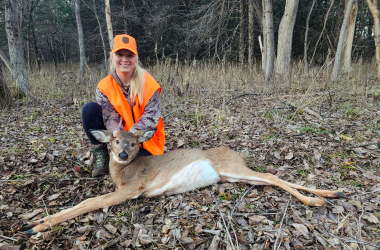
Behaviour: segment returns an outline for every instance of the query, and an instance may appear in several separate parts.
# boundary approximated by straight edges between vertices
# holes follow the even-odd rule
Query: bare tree
[[[250,66],[253,66],[254,62],[254,3],[255,0],[248,0],[248,8],[249,6],[248,15],[248,62]]]
[[[0,109],[8,108],[8,107],[12,106],[12,96],[8,87],[5,81],[4,80],[2,69],[0,66]]]
[[[288,0],[286,2],[285,11],[280,23],[278,39],[277,54],[276,73],[280,75],[282,79],[287,79],[290,77],[291,67],[291,54],[292,44],[293,30],[296,18],[298,7],[299,0]]]
[[[124,30],[125,34],[128,34],[128,25],[126,17],[126,1],[124,0],[122,0],[123,5],[123,9],[122,10],[123,16]]]
[[[266,62],[265,69],[265,82],[269,82],[273,80],[274,70],[274,59],[275,55],[274,46],[274,40],[273,19],[273,13],[272,0],[265,0],[264,12],[265,17],[265,21],[266,39],[264,47],[265,53]]]
[[[242,65],[244,61],[244,30],[244,11],[243,7],[244,3],[243,0],[240,0],[240,7],[239,11],[240,17],[239,27],[240,25],[239,43],[239,60]]]
[[[331,80],[333,82],[335,82],[339,80],[339,76],[342,65],[343,54],[343,50],[346,42],[348,24],[350,15],[354,0],[348,0],[346,7],[343,21],[339,37],[339,39],[335,56],[334,66],[333,68]]]
[[[12,65],[9,58],[7,56],[3,51],[3,50],[0,49],[0,57],[3,61],[11,73],[12,73],[12,68],[11,64]]]
[[[359,1],[355,0],[352,7],[349,19],[349,24],[347,37],[346,41],[346,45],[344,48],[344,53],[343,58],[344,56],[343,63],[343,68],[344,72],[349,72],[352,70],[351,63],[351,56],[352,48],[355,32],[355,27],[357,14],[358,8],[358,2]]]
[[[304,73],[306,74],[308,71],[308,62],[307,58],[308,42],[308,38],[309,22],[316,0],[313,0],[313,2],[308,14],[306,22],[305,36],[304,43]]]
[[[23,1],[5,0],[5,14],[6,30],[8,42],[9,52],[12,69],[12,75],[16,81],[17,93],[19,97],[27,96],[30,92],[25,58],[24,57],[23,40],[22,33],[23,9],[24,4]]]
[[[108,35],[110,48],[112,51],[113,43],[113,36],[114,38],[113,31],[111,15],[111,12],[109,0],[105,0],[105,11],[107,26]]]
[[[218,45],[219,39],[221,32],[223,16],[224,16],[225,0],[223,0],[220,12],[220,14],[218,28],[216,39],[215,46],[214,59],[215,57],[219,58],[218,53]]]
[[[380,82],[380,26],[379,13],[377,5],[377,0],[366,0],[369,8],[372,14],[374,22],[374,31],[375,35],[374,37],[376,49],[376,58],[378,73],[378,79]]]
[[[83,27],[80,14],[80,4],[81,0],[75,0],[75,13],[77,26],[78,32],[78,38],[80,54],[80,80],[82,84],[85,72],[85,63],[86,59],[85,52],[84,44]]]

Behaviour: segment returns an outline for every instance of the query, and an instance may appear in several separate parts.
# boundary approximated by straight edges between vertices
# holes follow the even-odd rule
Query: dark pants
[[[107,130],[105,126],[103,121],[102,110],[101,106],[98,103],[92,102],[85,104],[83,108],[82,109],[82,122],[83,128],[86,134],[92,145],[97,145],[101,143],[93,137],[93,136],[89,131],[90,129]],[[147,156],[152,155],[152,154],[143,148],[141,148],[138,154],[138,156]]]

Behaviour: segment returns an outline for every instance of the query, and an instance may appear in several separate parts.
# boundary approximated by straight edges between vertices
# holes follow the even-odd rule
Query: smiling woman
[[[152,139],[146,142],[140,146],[139,156],[158,155],[163,153],[165,140],[164,125],[161,116],[161,110],[160,97],[161,87],[149,73],[139,66],[136,40],[130,35],[122,34],[124,35],[117,35],[114,39],[113,49],[110,54],[110,74],[99,82],[96,91],[96,95],[97,103],[92,102],[85,105],[82,111],[82,121],[83,127],[93,147],[95,166],[91,176],[95,177],[104,175],[109,173],[108,165],[109,157],[106,143],[101,143],[95,139],[89,131],[91,129],[106,129],[112,131],[115,137],[118,130],[129,131],[134,133],[140,130],[145,130],[157,128],[156,132]]]

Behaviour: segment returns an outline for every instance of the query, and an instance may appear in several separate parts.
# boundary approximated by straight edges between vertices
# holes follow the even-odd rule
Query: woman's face
[[[125,49],[121,49],[114,53],[113,58],[113,62],[117,73],[122,73],[127,74],[133,72],[134,69],[137,62],[137,55],[136,55],[130,51]]]

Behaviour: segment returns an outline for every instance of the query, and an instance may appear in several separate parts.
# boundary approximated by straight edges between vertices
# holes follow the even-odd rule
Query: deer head
[[[91,134],[99,141],[103,143],[110,143],[111,147],[111,158],[115,161],[121,164],[127,164],[131,162],[136,156],[139,150],[140,143],[146,142],[152,138],[155,133],[156,129],[152,129],[154,130],[138,131],[135,133],[124,131],[118,131],[115,138],[112,131],[104,130],[90,130]]]

